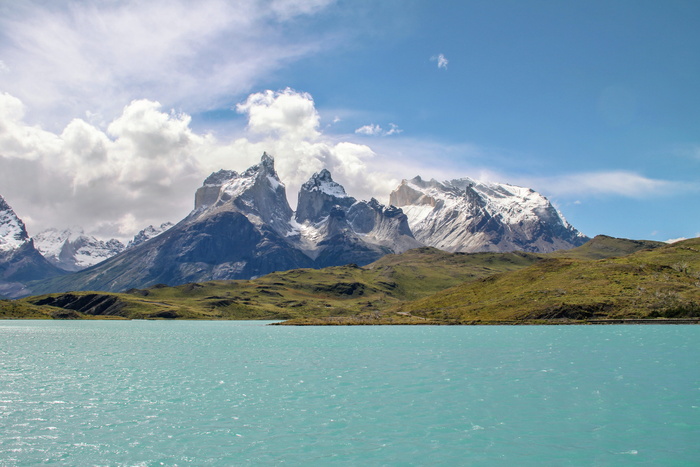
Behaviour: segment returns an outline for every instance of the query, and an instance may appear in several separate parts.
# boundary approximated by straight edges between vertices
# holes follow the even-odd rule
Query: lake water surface
[[[489,326],[461,327],[409,326],[307,327],[266,326],[264,322],[108,321],[0,321],[0,466],[68,465],[72,466],[299,465],[696,465],[700,464],[700,326]]]

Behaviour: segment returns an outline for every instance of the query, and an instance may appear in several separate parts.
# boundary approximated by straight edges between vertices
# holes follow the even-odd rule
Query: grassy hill
[[[614,257],[625,256],[643,250],[648,250],[658,248],[667,245],[666,243],[646,240],[634,240],[618,238],[603,235],[599,235],[582,245],[573,249],[556,251],[547,255],[549,257],[560,257],[590,260],[595,260]]]
[[[520,270],[492,276],[444,290],[429,297],[400,305],[393,311],[443,322],[462,323],[503,321],[508,322],[548,320],[558,321],[610,319],[686,318],[700,317],[700,239],[693,239],[649,250],[644,249],[626,256],[594,260],[577,259],[575,254],[568,258],[556,255]]]
[[[321,269],[299,269],[274,273],[250,281],[212,281],[171,287],[155,286],[145,289],[133,289],[126,293],[78,292],[44,295],[13,301],[0,301],[0,318],[21,318],[234,319],[264,319],[289,320],[289,324],[403,324],[492,322],[496,321],[593,319],[604,316],[650,316],[693,315],[696,299],[693,279],[700,268],[693,240],[673,245],[600,236],[577,248],[545,255],[522,253],[448,253],[432,248],[420,248],[397,255],[388,255],[365,267],[351,265]]]
[[[400,255],[389,255],[363,268],[351,265],[321,269],[299,269],[274,273],[250,281],[211,281],[171,287],[157,285],[146,289],[132,289],[126,293],[80,292],[41,295],[10,302],[0,302],[0,317],[19,317],[23,308],[34,317],[119,317],[133,319],[156,318],[211,319],[286,319],[310,317],[346,317],[355,316],[374,317],[380,311],[405,301],[424,297],[466,281],[488,276],[500,272],[519,269],[540,260],[541,256],[524,253],[507,253],[451,254],[432,248],[419,248]],[[404,321],[414,321],[414,318],[397,316]]]

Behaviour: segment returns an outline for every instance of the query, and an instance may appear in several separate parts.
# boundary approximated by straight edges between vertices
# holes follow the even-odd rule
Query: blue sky
[[[299,185],[317,170],[326,166],[351,195],[388,202],[388,193],[402,179],[418,175],[440,179],[470,177],[532,187],[547,196],[573,225],[586,234],[663,240],[699,235],[700,157],[700,27],[700,3],[689,1],[441,1],[386,1],[276,0],[110,2],[0,2],[0,192],[35,233],[46,227],[78,225],[99,236],[127,237],[150,223],[179,220],[191,209],[194,190],[209,172],[222,168],[242,170],[256,161],[264,149],[273,154],[292,203]]]

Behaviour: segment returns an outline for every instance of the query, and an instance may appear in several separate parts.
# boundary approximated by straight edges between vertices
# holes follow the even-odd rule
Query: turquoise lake
[[[700,465],[700,326],[406,326],[294,327],[268,326],[266,322],[108,321],[0,321],[0,466],[64,465],[68,466],[401,465],[616,466],[623,465]]]

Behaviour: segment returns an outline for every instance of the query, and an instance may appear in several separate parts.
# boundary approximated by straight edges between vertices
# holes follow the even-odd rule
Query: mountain
[[[141,231],[125,246],[121,241],[114,239],[103,241],[87,235],[81,230],[68,229],[60,230],[51,228],[41,232],[33,237],[34,244],[38,251],[53,265],[65,271],[72,272],[79,271],[99,263],[120,253],[126,249],[135,247],[156,236],[173,226],[169,221],[157,227],[150,225]]]
[[[246,279],[278,270],[313,266],[313,260],[291,245],[288,235],[293,233],[290,221],[293,213],[287,202],[285,189],[274,169],[274,160],[265,153],[260,163],[241,173],[223,170],[210,175],[196,192],[194,210],[184,219],[166,231],[97,265],[71,275],[33,285],[33,292],[76,290],[120,291],[162,283],[171,285],[216,279]]]
[[[49,229],[38,234],[33,237],[34,243],[37,249],[52,264],[66,271],[72,272],[81,270],[101,262],[121,252],[125,249],[124,245],[118,240],[101,241],[92,236],[87,236],[81,231]]]
[[[34,293],[70,290],[121,291],[160,283],[174,285],[190,282],[224,279],[249,279],[276,271],[300,268],[316,268],[353,263],[364,265],[376,260],[388,253],[394,253],[420,246],[411,234],[407,219],[400,209],[383,206],[375,200],[358,201],[346,194],[344,188],[332,180],[330,173],[325,170],[313,175],[300,189],[298,213],[293,212],[288,203],[285,188],[274,168],[274,158],[264,153],[261,162],[242,173],[223,169],[210,175],[195,193],[194,210],[183,220],[159,235],[140,244],[136,244],[104,262],[74,274],[33,285]]]
[[[390,195],[390,204],[400,207],[408,218],[409,226],[416,239],[426,245],[452,252],[474,252],[485,251],[502,252],[515,250],[542,253],[579,246],[590,240],[574,228],[563,218],[545,197],[531,189],[506,184],[485,182],[464,178],[441,182],[435,180],[425,181],[418,176],[410,180],[404,180]]]
[[[154,225],[150,225],[135,235],[133,239],[129,241],[126,247],[128,249],[139,245],[159,235],[170,228],[174,225],[170,222],[166,222],[157,227],[152,226]]]
[[[397,253],[422,246],[412,235],[406,217],[400,209],[384,206],[374,199],[367,201],[359,201],[347,195],[343,187],[332,179],[330,172],[325,169],[315,174],[301,187],[298,197],[297,209],[292,224],[294,231],[291,237],[305,253],[315,261],[315,267],[323,267],[350,263],[367,264],[389,253]]]
[[[12,298],[26,294],[25,285],[28,281],[44,279],[60,275],[64,272],[52,265],[41,255],[28,235],[24,223],[0,195],[0,295]]]
[[[418,178],[405,182],[392,193],[392,202],[406,207],[384,206],[376,200],[360,201],[348,195],[326,169],[314,174],[299,190],[297,211],[293,212],[287,201],[286,190],[275,171],[273,158],[264,153],[260,162],[241,174],[227,169],[212,173],[195,193],[194,209],[186,218],[159,235],[136,245],[101,263],[72,275],[31,285],[34,293],[74,290],[122,291],[161,283],[169,285],[223,279],[250,279],[273,272],[301,268],[319,268],[349,264],[366,265],[390,253],[399,253],[428,244],[447,251],[504,251],[521,250],[537,252],[573,247],[587,239],[569,226],[545,198],[531,190],[506,185],[478,183],[465,179],[445,183],[425,182]]]

